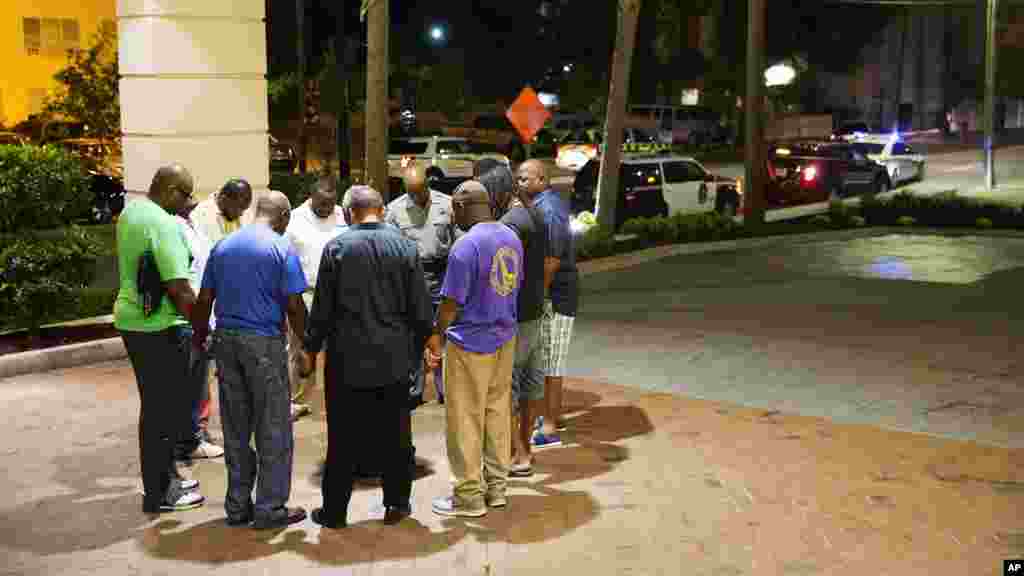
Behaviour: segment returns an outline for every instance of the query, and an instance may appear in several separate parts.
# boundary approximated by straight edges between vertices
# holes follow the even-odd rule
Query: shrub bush
[[[982,217],[976,218],[975,225],[976,227],[984,229],[989,229],[993,227],[993,222],[988,218]]]
[[[915,225],[917,221],[914,217],[910,216],[901,216],[897,218],[896,223],[901,226],[907,226],[907,227]]]
[[[0,262],[3,266],[0,275],[0,315],[10,327],[28,328],[34,334],[40,326],[57,317],[65,315],[76,306],[76,294],[88,286],[94,274],[96,260],[101,248],[100,244],[82,228],[72,226],[58,235],[49,233],[45,239],[33,233],[0,238]]]
[[[615,234],[608,230],[595,225],[587,230],[581,237],[577,239],[577,257],[580,261],[609,256],[614,254],[619,251],[619,247],[615,239]]]
[[[941,227],[953,226],[958,227],[975,227],[979,219],[988,219],[995,228],[1024,228],[1024,217],[1019,206],[1000,201],[974,199],[960,196],[954,192],[947,192],[931,196],[918,196],[904,191],[888,199],[873,199],[862,204],[860,211],[870,225],[890,225],[899,224],[899,217],[912,215],[916,222],[926,226]]]
[[[73,156],[56,147],[18,146],[0,146],[0,235],[60,227],[77,222],[89,214],[93,201],[87,177],[79,161]]]

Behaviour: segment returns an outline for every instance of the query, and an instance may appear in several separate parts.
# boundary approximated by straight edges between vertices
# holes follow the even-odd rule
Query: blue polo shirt
[[[549,189],[537,194],[532,203],[543,215],[548,235],[548,257],[558,258],[561,264],[552,281],[549,295],[554,311],[561,315],[575,317],[578,306],[578,276],[576,261],[574,239],[569,226],[570,220],[569,206],[555,190]]]
[[[231,329],[271,337],[281,335],[289,296],[301,294],[306,290],[307,284],[298,255],[287,239],[262,223],[252,223],[219,241],[211,252],[202,281],[202,288],[214,290],[215,297],[215,312],[218,328]]]

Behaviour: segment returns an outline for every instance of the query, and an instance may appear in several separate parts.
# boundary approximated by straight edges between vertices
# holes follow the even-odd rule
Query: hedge
[[[62,227],[79,221],[88,215],[93,201],[87,177],[78,159],[56,147],[20,146],[0,146],[0,234],[6,234]]]

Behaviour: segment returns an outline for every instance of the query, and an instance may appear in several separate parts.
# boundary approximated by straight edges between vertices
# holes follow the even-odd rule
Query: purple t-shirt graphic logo
[[[522,276],[523,247],[518,237],[509,227],[497,222],[478,223],[455,242],[450,251],[448,265],[441,293],[459,304],[461,309],[456,319],[449,327],[446,333],[447,339],[467,351],[483,354],[493,353],[515,336],[517,327],[517,299]]]

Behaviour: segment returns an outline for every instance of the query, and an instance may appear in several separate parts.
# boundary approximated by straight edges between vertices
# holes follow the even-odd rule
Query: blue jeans
[[[290,495],[294,445],[292,424],[290,416],[290,397],[284,335],[270,337],[227,329],[218,328],[214,335],[213,347],[218,369],[220,407],[228,481],[225,509],[229,519],[247,518],[251,507],[255,519],[272,520],[288,514],[285,507]],[[255,441],[255,451],[249,444],[253,437]]]
[[[183,436],[177,444],[176,456],[180,460],[188,459],[190,454],[198,447],[201,441],[205,439],[205,431],[202,426],[201,413],[203,403],[209,399],[209,391],[208,376],[211,353],[206,350],[198,350],[190,346],[189,350],[187,388],[191,404],[191,422],[190,433]],[[191,340],[193,330],[189,327],[182,327],[181,330],[184,336]]]

